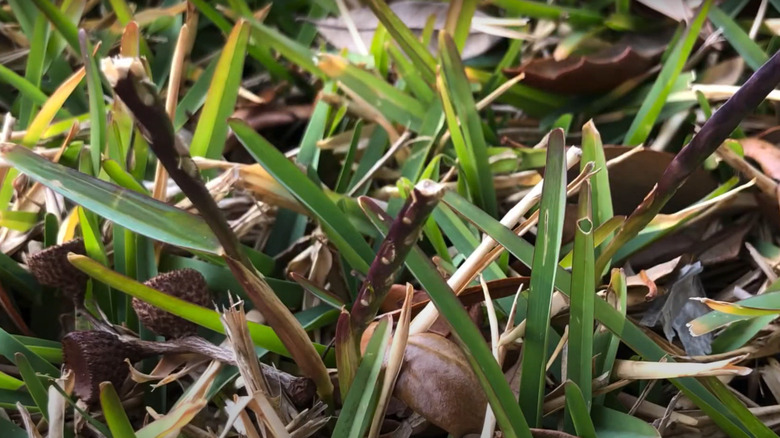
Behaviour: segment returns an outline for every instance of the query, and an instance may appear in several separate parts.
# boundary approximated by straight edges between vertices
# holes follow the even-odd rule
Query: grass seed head
[[[51,246],[31,256],[28,260],[29,269],[41,285],[59,288],[70,298],[82,302],[88,277],[69,262],[66,255],[71,252],[82,255],[86,255],[86,251],[83,239],[79,238],[57,245]]]
[[[205,279],[197,270],[185,268],[172,271],[158,275],[145,282],[146,285],[167,294],[204,307],[208,307],[211,301],[209,290]],[[193,323],[133,297],[132,305],[142,323],[149,329],[158,334],[167,338],[179,338],[196,334],[197,325]]]

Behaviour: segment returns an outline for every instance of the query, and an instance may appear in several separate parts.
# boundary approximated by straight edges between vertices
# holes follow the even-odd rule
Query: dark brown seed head
[[[129,373],[129,367],[123,362],[127,358],[134,362],[142,357],[141,352],[123,342],[116,335],[103,331],[75,331],[65,335],[62,340],[65,366],[73,372],[75,377],[74,394],[90,405],[99,401],[99,383],[106,381],[111,382],[118,391]]]
[[[83,239],[79,238],[58,245],[49,247],[31,256],[28,260],[29,269],[41,285],[59,288],[70,298],[80,302],[83,298],[88,277],[72,265],[66,257],[71,252],[85,256],[86,251]]]
[[[147,286],[194,304],[206,307],[210,305],[211,299],[205,278],[195,269],[184,268],[161,274],[145,282]],[[132,305],[142,323],[149,329],[158,334],[167,338],[179,338],[196,334],[197,325],[133,297]]]

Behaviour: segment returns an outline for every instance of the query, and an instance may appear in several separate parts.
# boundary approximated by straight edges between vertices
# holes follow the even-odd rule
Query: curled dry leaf
[[[477,378],[460,348],[451,340],[432,333],[419,333],[409,337],[404,362],[397,380],[394,394],[413,410],[435,425],[445,430],[454,436],[461,436],[468,433],[477,433],[481,430],[487,403],[484,393]]]
[[[420,36],[430,15],[435,17],[434,28],[437,32],[444,27],[449,6],[449,2],[413,1],[400,1],[389,4],[390,8],[411,31]],[[315,21],[316,26],[320,34],[331,44],[339,49],[347,49],[352,52],[360,53],[357,44],[351,35],[342,17],[331,17]],[[483,32],[483,26],[475,26],[472,22],[472,28],[462,52],[462,59],[469,59],[480,55],[488,50],[502,38]],[[369,7],[350,10],[350,17],[354,22],[365,47],[370,47],[379,22]],[[431,39],[430,51],[436,52],[438,39],[434,35]],[[474,16],[478,24],[480,18],[486,18],[490,16],[480,11],[475,11]]]
[[[656,63],[657,58],[664,52],[672,34],[667,30],[645,35],[638,34],[628,35],[613,45],[589,55],[579,56],[571,56],[562,60],[556,60],[552,57],[534,59],[516,68],[505,70],[506,75],[513,76],[520,73],[525,73],[524,84],[549,91],[566,94],[580,94],[606,92],[629,79],[643,74]]]

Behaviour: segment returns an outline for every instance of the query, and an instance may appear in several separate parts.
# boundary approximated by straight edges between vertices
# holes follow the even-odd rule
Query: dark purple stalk
[[[443,186],[429,180],[419,182],[413,190],[399,213],[390,226],[389,232],[380,246],[375,258],[371,265],[351,310],[351,325],[356,332],[358,338],[370,321],[376,316],[380,306],[395,280],[395,274],[403,264],[408,253],[416,243],[426,220],[444,194]]]
[[[124,72],[119,72],[116,76],[113,88],[116,94],[130,110],[147,142],[170,176],[190,200],[210,226],[222,246],[225,253],[234,259],[239,260],[246,266],[252,265],[240,247],[238,239],[200,177],[198,169],[188,152],[174,133],[173,127],[162,102],[152,84],[137,75],[133,68],[129,68]]]
[[[638,234],[660,211],[693,172],[697,168],[723,143],[745,117],[753,111],[780,82],[780,52],[778,52],[749,78],[731,98],[710,117],[690,143],[682,149],[667,167],[658,183],[628,218],[615,237],[600,256],[597,263],[596,272],[601,274],[608,262],[623,245]]]

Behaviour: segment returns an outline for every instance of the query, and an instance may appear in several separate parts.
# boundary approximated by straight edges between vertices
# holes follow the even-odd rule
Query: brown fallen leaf
[[[780,149],[768,141],[755,137],[746,138],[738,140],[742,146],[745,156],[750,158],[757,162],[765,174],[776,181],[780,180]]]
[[[565,94],[588,94],[608,91],[627,80],[642,74],[655,64],[657,59],[665,49],[669,41],[671,33],[666,28],[664,31],[646,35],[635,34],[625,37],[613,45],[590,55],[572,56],[562,60],[556,60],[552,57],[534,59],[516,68],[504,70],[505,74],[512,76],[525,72],[524,84],[545,90]]]
[[[443,429],[454,436],[462,436],[468,433],[477,433],[481,430],[487,404],[487,400],[477,378],[462,351],[453,341],[432,333],[419,333],[409,337],[404,362],[397,380],[394,394],[409,407],[433,424]]]

